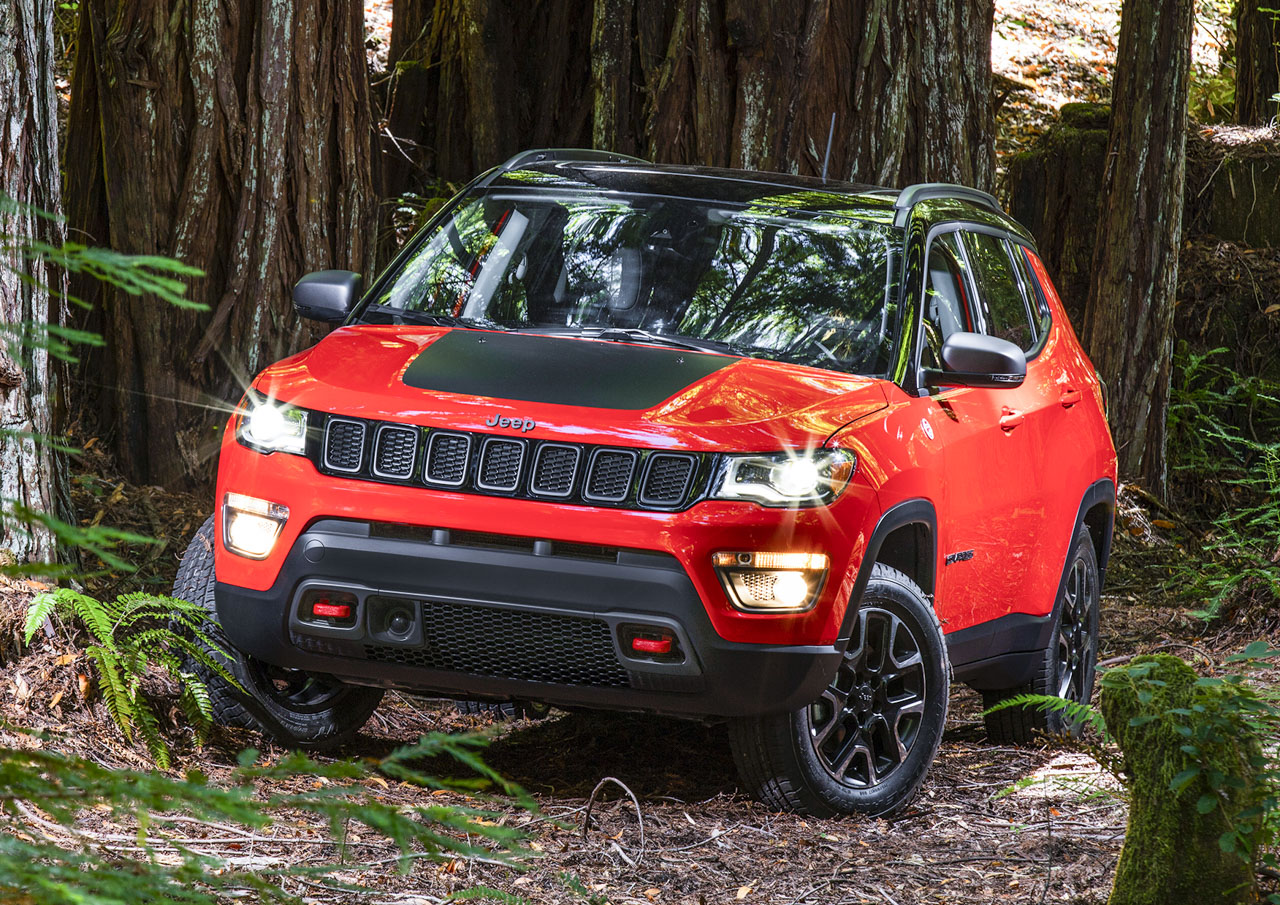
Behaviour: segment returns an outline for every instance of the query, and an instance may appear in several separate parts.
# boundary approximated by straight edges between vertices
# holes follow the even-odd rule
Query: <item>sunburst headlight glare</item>
[[[830,504],[843,490],[853,474],[856,463],[855,455],[845,449],[788,452],[759,455],[732,455],[724,457],[715,484],[714,497],[722,499],[746,500],[773,507],[798,507]]]
[[[291,406],[264,399],[250,402],[248,412],[242,416],[237,436],[247,445],[264,452],[278,451],[304,455],[305,447],[307,419],[305,411]]]

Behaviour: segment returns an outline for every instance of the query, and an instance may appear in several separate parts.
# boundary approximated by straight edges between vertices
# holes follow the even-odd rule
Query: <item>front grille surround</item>
[[[598,507],[654,511],[682,511],[705,497],[719,458],[716,453],[679,453],[630,447],[618,447],[433,428],[394,422],[370,421],[333,415],[317,419],[307,444],[307,455],[321,473],[380,483]],[[380,461],[380,446],[388,436],[407,441],[410,431],[414,437],[413,471],[405,473],[402,461],[393,470]],[[657,494],[653,477],[655,467],[666,474],[678,462],[681,479]],[[496,452],[509,457],[505,469],[484,467]],[[571,478],[564,475],[568,461],[573,463]]]
[[[528,445],[525,441],[503,437],[490,436],[485,439],[481,447],[478,470],[475,482],[476,487],[482,490],[502,494],[513,493],[520,487]]]
[[[472,437],[468,434],[444,431],[431,431],[428,437],[427,450],[423,467],[423,480],[430,485],[450,487],[460,487],[466,482],[473,444]],[[446,462],[439,461],[446,456]]]
[[[539,446],[533,460],[530,479],[530,491],[533,495],[555,498],[567,498],[572,494],[578,475],[582,454],[581,448],[569,444],[545,442]]]
[[[364,444],[368,432],[365,422],[352,419],[330,417],[325,426],[322,457],[323,464],[331,471],[347,474],[354,474],[360,472],[364,461]]]
[[[374,434],[374,448],[372,458],[372,471],[377,477],[397,479],[406,479],[414,474],[420,436],[420,429],[391,424],[380,424]]]
[[[697,470],[697,457],[689,453],[653,453],[645,463],[644,474],[640,483],[639,502],[643,505],[656,508],[669,507],[685,498]]]

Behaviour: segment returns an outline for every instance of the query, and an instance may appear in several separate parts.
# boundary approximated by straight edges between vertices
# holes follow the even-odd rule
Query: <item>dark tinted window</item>
[[[969,301],[970,291],[966,262],[960,250],[957,233],[944,233],[935,238],[930,246],[925,284],[925,301],[922,322],[921,365],[926,368],[942,369],[941,354],[942,345],[952,333],[974,331]]]
[[[1033,323],[1036,327],[1037,340],[1048,332],[1051,324],[1048,310],[1042,299],[1039,284],[1029,263],[1027,249],[1011,243],[1014,265],[1022,280],[1027,302],[1030,309]]]
[[[978,307],[986,333],[1013,343],[1026,352],[1036,345],[1037,335],[1023,290],[1023,283],[1018,274],[1011,256],[1012,248],[1008,241],[988,234],[967,232],[965,236],[965,246],[975,276],[979,294]]]

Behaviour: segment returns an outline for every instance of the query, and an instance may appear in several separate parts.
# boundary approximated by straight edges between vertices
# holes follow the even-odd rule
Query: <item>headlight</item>
[[[300,455],[305,454],[307,423],[307,414],[304,410],[263,398],[251,392],[247,401],[247,410],[241,417],[237,432],[237,438],[246,445],[262,452],[286,452]]]
[[[798,507],[830,504],[840,494],[853,474],[856,463],[853,453],[840,449],[790,452],[764,455],[731,455],[724,458],[714,483],[713,498],[751,501],[774,507]]]

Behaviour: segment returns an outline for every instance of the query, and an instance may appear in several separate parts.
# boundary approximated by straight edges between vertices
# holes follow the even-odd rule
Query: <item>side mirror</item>
[[[1012,388],[1022,384],[1026,375],[1026,359],[1022,350],[1011,342],[983,334],[955,332],[944,342],[941,352],[944,370],[924,369],[925,386],[958,386],[988,388]]]
[[[362,289],[362,276],[357,273],[339,270],[328,270],[307,274],[293,287],[292,297],[295,310],[301,317],[329,323],[341,323],[355,306],[360,297]]]

